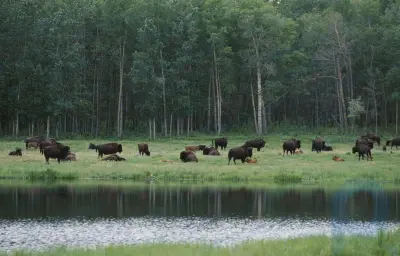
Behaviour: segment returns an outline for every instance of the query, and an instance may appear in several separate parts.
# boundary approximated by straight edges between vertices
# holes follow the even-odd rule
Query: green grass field
[[[87,149],[90,142],[98,144],[112,141],[101,140],[93,141],[76,140],[70,141],[66,140],[59,141],[70,146],[72,151],[77,155],[78,161],[58,164],[55,159],[50,160],[50,165],[45,164],[44,156],[32,149],[26,153],[23,142],[3,141],[0,145],[0,178],[35,179],[122,179],[138,180],[151,179],[162,181],[231,182],[268,182],[283,183],[287,182],[324,183],[340,182],[351,180],[359,180],[400,182],[400,173],[398,169],[400,162],[400,151],[395,150],[384,152],[376,144],[372,151],[373,161],[358,161],[358,156],[350,153],[356,137],[343,137],[335,136],[325,137],[326,142],[334,147],[334,152],[311,153],[311,140],[315,137],[311,136],[300,137],[304,154],[282,156],[282,143],[290,136],[268,136],[263,138],[267,141],[266,147],[257,152],[255,148],[253,158],[257,158],[257,164],[241,163],[239,159],[236,164],[228,165],[227,153],[230,148],[242,145],[246,139],[252,138],[242,136],[228,137],[228,149],[220,151],[222,156],[205,156],[200,152],[196,152],[199,163],[182,163],[179,158],[179,154],[186,145],[211,144],[212,136],[186,139],[162,139],[153,141],[137,140],[124,140],[118,142],[123,144],[123,151],[121,155],[128,161],[119,162],[99,161],[96,151]],[[150,157],[138,155],[137,146],[139,142],[148,142],[151,153]],[[16,147],[23,147],[23,157],[8,156],[8,152]],[[331,159],[334,155],[344,158],[345,162],[336,162]],[[171,163],[162,162],[162,160],[171,160]]]
[[[261,241],[251,242],[229,248],[214,247],[210,245],[195,245],[185,244],[167,245],[161,244],[126,246],[112,246],[90,250],[91,249],[78,249],[68,250],[64,248],[49,251],[39,252],[33,252],[21,251],[15,252],[10,255],[38,255],[45,256],[62,255],[77,256],[104,255],[111,256],[140,255],[169,255],[177,256],[184,255],[231,256],[247,256],[270,255],[289,256],[296,255],[300,256],[305,255],[318,255],[322,256],[329,255],[349,255],[353,256],[358,255],[362,256],[377,255],[381,256],[390,255],[399,255],[400,249],[400,231],[381,233],[374,237],[370,236],[342,236],[331,238],[324,236],[316,236],[284,240]]]

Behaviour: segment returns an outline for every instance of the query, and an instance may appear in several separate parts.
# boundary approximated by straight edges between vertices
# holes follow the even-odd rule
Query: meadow
[[[64,255],[74,256],[89,255],[109,255],[107,256],[120,255],[206,255],[211,256],[216,255],[239,256],[253,255],[319,255],[360,255],[364,256],[375,255],[398,255],[400,250],[400,245],[398,242],[400,239],[400,230],[388,232],[379,232],[377,236],[336,236],[332,237],[322,236],[314,236],[303,238],[298,238],[283,240],[256,241],[225,248],[208,245],[178,244],[159,244],[124,246],[109,246],[104,248],[88,249],[72,249],[60,248],[48,251],[40,252],[17,251],[10,255],[39,255],[43,256]]]
[[[363,180],[371,181],[400,182],[400,173],[398,169],[400,162],[400,152],[394,148],[385,152],[375,144],[372,151],[373,161],[358,160],[358,155],[350,152],[357,137],[324,136],[325,141],[334,148],[333,152],[311,153],[311,141],[315,136],[301,136],[303,154],[282,156],[282,142],[291,137],[275,135],[263,137],[267,144],[261,151],[253,150],[253,158],[258,159],[256,164],[241,163],[239,159],[236,165],[231,162],[229,166],[227,155],[230,148],[242,145],[247,140],[254,137],[240,136],[228,136],[228,149],[220,150],[221,156],[205,156],[200,152],[195,152],[200,162],[196,163],[182,163],[179,158],[179,154],[186,145],[210,145],[213,136],[202,136],[187,138],[179,138],[149,140],[123,140],[117,141],[123,145],[123,151],[121,155],[126,161],[117,162],[103,161],[97,158],[97,152],[88,149],[89,143],[102,144],[113,140],[59,140],[63,143],[71,147],[71,151],[77,154],[77,161],[58,164],[55,159],[51,159],[49,165],[45,164],[44,156],[33,149],[26,151],[22,141],[3,141],[0,145],[0,178],[31,180],[61,179],[65,180],[88,179],[122,179],[140,181],[144,180],[200,182],[270,182],[279,184],[286,183],[333,183],[337,182]],[[141,142],[147,142],[152,156],[139,156],[137,146]],[[20,146],[23,150],[23,156],[7,156],[8,152],[16,148]],[[333,155],[344,158],[345,162],[336,162],[332,160]],[[162,160],[169,160],[173,162],[167,163]]]

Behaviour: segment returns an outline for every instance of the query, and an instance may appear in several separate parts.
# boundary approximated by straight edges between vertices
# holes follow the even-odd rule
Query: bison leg
[[[260,148],[257,148],[257,151],[260,151]]]
[[[245,161],[245,158],[241,158],[242,163],[246,162]]]
[[[60,163],[60,158],[58,156],[57,161],[59,165]]]
[[[49,164],[49,157],[46,156],[45,159],[47,164]]]

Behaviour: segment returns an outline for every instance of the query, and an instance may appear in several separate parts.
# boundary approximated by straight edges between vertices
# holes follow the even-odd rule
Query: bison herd
[[[76,157],[75,153],[71,152],[70,147],[59,142],[54,139],[46,139],[41,136],[37,136],[24,139],[26,149],[30,148],[39,149],[40,153],[44,156],[47,165],[50,158],[57,159],[58,163],[61,161],[76,161]],[[199,162],[195,151],[201,151],[203,155],[214,156],[220,156],[218,149],[225,150],[228,144],[228,139],[224,137],[211,140],[211,146],[199,145],[185,146],[185,150],[180,152],[180,160],[185,163],[188,162]],[[256,160],[250,160],[253,155],[253,147],[258,151],[265,146],[266,142],[262,139],[246,140],[243,145],[229,149],[228,154],[228,166],[232,159],[235,165],[237,160],[240,159],[241,162],[256,163]],[[375,141],[380,147],[381,136],[369,133],[357,139],[352,150],[353,154],[358,153],[359,160],[366,156],[367,160],[372,160],[371,149],[372,151]],[[97,145],[90,143],[88,149],[95,150],[100,158],[104,161],[125,161],[126,159],[117,155],[117,153],[122,153],[122,145],[114,142]],[[291,154],[302,153],[301,149],[301,140],[292,138],[285,141],[282,146],[283,156]],[[315,151],[320,154],[323,151],[333,151],[332,146],[327,145],[325,141],[321,138],[317,138],[311,141],[311,151]],[[138,146],[138,155],[142,155],[150,156],[149,145],[141,142]],[[397,149],[400,144],[400,138],[395,138],[391,140],[387,140],[383,150],[385,151],[387,146],[393,147],[394,145]],[[21,148],[16,148],[16,150],[9,153],[10,156],[22,156],[22,152]]]

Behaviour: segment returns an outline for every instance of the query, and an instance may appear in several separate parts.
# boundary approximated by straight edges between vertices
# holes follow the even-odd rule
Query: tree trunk
[[[169,136],[172,137],[173,127],[173,115],[171,112],[170,117],[170,131]]]
[[[257,114],[255,104],[254,94],[253,90],[252,81],[250,84],[251,92],[251,96],[253,112],[254,122],[256,133],[259,134],[258,126],[257,121]]]
[[[34,121],[32,121],[31,126],[31,135],[33,138],[34,134]]]
[[[210,71],[210,79],[208,91],[208,103],[207,120],[207,132],[210,132],[211,120],[211,92],[212,76]]]
[[[152,123],[150,117],[149,119],[149,134],[150,140],[152,137]]]
[[[125,53],[126,38],[127,32],[125,27],[125,32],[124,36],[123,41],[120,46],[120,53],[119,74],[119,95],[118,100],[117,127],[117,135],[119,139],[122,136],[123,126],[123,113],[122,109],[123,95],[123,81],[124,73]]]
[[[49,139],[50,135],[50,116],[47,116],[47,128],[46,126],[47,129],[46,134],[46,138]]]
[[[180,117],[177,117],[176,121],[177,119],[177,126],[176,130],[177,132],[177,136],[180,136]]]
[[[190,114],[191,116],[190,112],[187,119],[187,136],[189,136],[190,132]]]
[[[162,79],[163,103],[164,122],[164,127],[163,132],[165,137],[166,136],[168,135],[167,128],[167,114],[166,97],[166,93],[165,78],[163,64],[163,58],[162,51],[160,48],[160,59],[161,73]]]
[[[156,137],[156,121],[154,117],[153,119],[153,139],[157,138]]]
[[[19,131],[19,112],[17,109],[16,113],[16,117],[15,124],[16,122],[15,127],[15,137],[18,137]]]
[[[396,137],[398,134],[398,105],[399,101],[397,99],[396,102],[396,114],[395,121],[395,125]]]
[[[96,138],[98,137],[99,131],[99,80],[97,77],[96,84]]]

